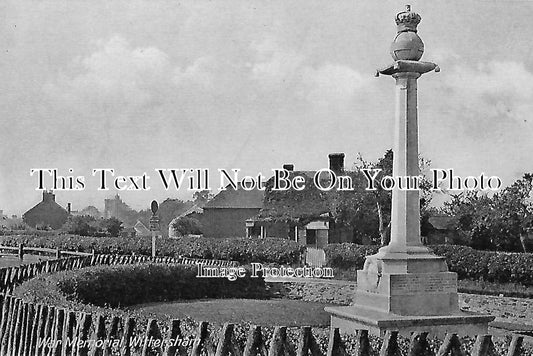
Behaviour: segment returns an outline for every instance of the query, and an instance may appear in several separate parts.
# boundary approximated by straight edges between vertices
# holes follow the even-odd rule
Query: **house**
[[[136,236],[136,229],[133,227],[125,227],[125,228],[121,230],[119,236],[123,238],[135,238]]]
[[[143,237],[150,236],[151,236],[151,231],[139,220],[137,220],[137,221],[133,227],[133,228],[135,231],[135,236]]]
[[[225,189],[218,194],[203,207],[203,215],[201,220],[203,233],[204,237],[242,237],[246,235],[246,220],[256,216],[260,211],[263,206],[264,191],[258,189],[250,190],[246,190],[239,186],[235,189],[228,185]]]
[[[425,244],[453,244],[460,243],[462,239],[464,239],[459,231],[455,228],[454,221],[454,217],[441,214],[433,214],[422,221],[421,228],[422,239]]]
[[[42,201],[23,214],[23,220],[29,227],[49,227],[52,229],[59,229],[66,222],[69,215],[68,211],[55,202],[55,194],[51,191],[43,191]]]
[[[315,171],[294,171],[294,165],[288,164],[283,166],[289,173],[290,177],[301,176],[305,179],[305,189],[299,191],[294,189],[286,190],[273,190],[273,177],[267,183],[263,207],[257,215],[246,221],[247,236],[288,238],[306,246],[321,248],[330,243],[353,242],[353,232],[351,228],[338,224],[335,218],[335,208],[340,193],[335,189],[329,191],[321,190],[314,184],[313,179],[316,173]],[[339,153],[329,154],[329,169],[337,174],[344,173],[344,153]]]
[[[21,218],[17,217],[17,215],[11,215],[13,216],[9,217],[6,215],[4,215],[2,210],[0,210],[0,230],[19,230],[24,229],[24,224]]]

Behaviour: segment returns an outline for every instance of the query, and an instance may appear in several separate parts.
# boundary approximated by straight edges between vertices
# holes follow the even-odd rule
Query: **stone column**
[[[414,177],[419,175],[418,156],[418,133],[417,110],[417,79],[421,74],[414,72],[401,72],[392,75],[396,81],[396,101],[394,146],[393,171],[393,177]],[[422,246],[420,238],[420,212],[419,189],[408,190],[400,189],[397,184],[392,193],[391,236],[388,251],[407,252],[407,246]]]

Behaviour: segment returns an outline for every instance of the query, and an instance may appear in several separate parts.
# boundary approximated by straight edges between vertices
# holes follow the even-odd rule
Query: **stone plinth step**
[[[475,335],[488,333],[488,323],[494,320],[494,316],[478,314],[460,311],[450,315],[428,316],[404,316],[382,312],[375,310],[352,306],[345,307],[326,307],[325,311],[331,314],[331,326],[340,328],[341,331],[351,333],[359,329],[367,329],[371,333],[382,337],[387,330],[398,330],[400,334],[407,335],[414,331],[427,331],[433,335],[442,336],[447,333],[456,333],[460,335]]]

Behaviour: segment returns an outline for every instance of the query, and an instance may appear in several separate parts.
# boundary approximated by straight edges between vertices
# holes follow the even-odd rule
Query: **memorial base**
[[[424,246],[400,246],[390,245],[380,249],[378,253],[367,257],[363,269],[357,272],[357,288],[353,305],[348,307],[327,307],[326,311],[331,314],[331,325],[349,333],[359,329],[368,329],[372,334],[381,335],[387,330],[397,330],[401,333],[408,334],[413,331],[424,331],[440,335],[451,333],[474,335],[487,333],[489,323],[495,317],[487,315],[478,315],[461,311],[458,304],[457,283],[457,273],[449,272],[444,258],[435,255]]]
[[[488,323],[495,319],[493,316],[485,315],[479,315],[460,311],[453,315],[439,316],[402,316],[369,309],[360,308],[353,306],[346,307],[326,307],[325,310],[331,314],[331,327],[339,328],[341,332],[352,333],[357,330],[362,329],[368,330],[371,334],[382,337],[387,330],[394,330],[399,331],[401,335],[408,336],[415,331],[426,331],[435,336],[442,337],[447,333],[455,333],[459,335],[472,335],[486,334],[488,331]]]

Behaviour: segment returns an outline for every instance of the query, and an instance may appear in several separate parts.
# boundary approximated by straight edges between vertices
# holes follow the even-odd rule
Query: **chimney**
[[[283,169],[284,169],[290,172],[294,171],[294,164],[285,164],[283,165]]]
[[[344,171],[344,160],[345,154],[343,153],[332,153],[328,155],[329,159],[329,169],[334,172],[336,173],[340,173]]]
[[[55,195],[52,190],[48,191],[44,190],[46,191],[43,191],[43,202],[55,201]]]
[[[69,203],[71,202],[67,203],[67,210],[68,214],[71,214],[71,203]]]

